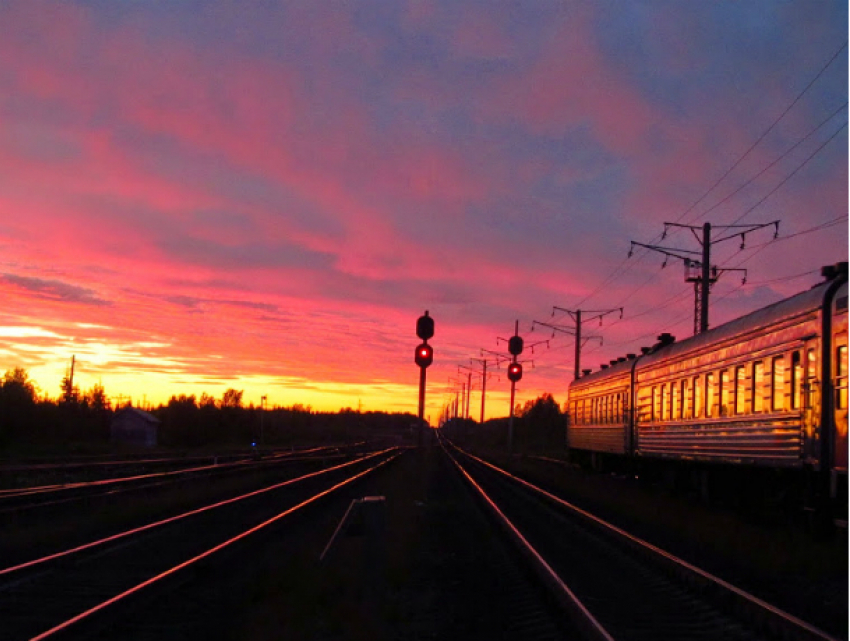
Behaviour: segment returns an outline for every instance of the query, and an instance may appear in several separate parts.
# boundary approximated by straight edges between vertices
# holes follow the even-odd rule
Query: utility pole
[[[73,397],[73,390],[74,388],[73,383],[75,364],[75,355],[72,356],[69,379],[69,385],[70,393]]]
[[[267,395],[262,395],[261,398],[260,419],[261,417],[260,425],[261,429],[260,442],[261,447],[265,446],[264,445],[264,424],[265,406],[267,398]]]
[[[469,362],[476,362],[481,363],[482,369],[480,373],[482,378],[481,395],[481,405],[480,424],[484,424],[485,406],[486,385],[487,379],[487,360],[483,358],[471,358]]]
[[[532,332],[536,324],[553,329],[553,336],[559,331],[575,337],[574,364],[574,379],[579,379],[581,370],[581,351],[584,345],[591,340],[599,340],[601,346],[603,342],[602,336],[595,335],[582,337],[582,323],[598,319],[601,327],[602,319],[607,315],[619,311],[621,320],[623,316],[623,307],[601,310],[572,310],[555,306],[552,311],[552,316],[558,311],[566,312],[573,321],[573,327],[536,321],[532,321]]]
[[[469,412],[471,393],[471,382],[472,374],[477,372],[466,366],[458,366],[458,373],[460,374],[462,369],[468,370],[467,375],[467,380],[466,387],[467,393],[464,405],[464,410],[465,418],[469,419]]]
[[[482,398],[481,421],[483,424],[484,418],[485,397],[487,374],[487,365],[488,361],[484,358],[477,359],[469,359],[472,361],[477,361],[482,363],[483,368],[482,391]],[[486,354],[490,354],[495,357],[492,361],[498,369],[502,362],[510,362],[511,358],[502,353],[487,349],[481,347],[480,352],[481,358]],[[497,345],[500,340],[507,340],[497,336]]]
[[[666,266],[669,257],[682,259],[685,266],[685,282],[694,282],[694,334],[705,332],[709,327],[709,296],[711,285],[716,282],[720,274],[733,271],[744,272],[742,284],[746,284],[747,270],[740,268],[719,268],[711,264],[710,251],[712,245],[740,236],[741,240],[740,250],[745,249],[745,234],[773,225],[775,229],[774,239],[778,237],[779,219],[767,223],[747,225],[726,225],[716,226],[715,229],[723,230],[721,237],[714,240],[711,237],[712,225],[707,222],[700,226],[665,222],[661,240],[665,239],[669,227],[689,229],[700,245],[700,251],[669,248],[632,241],[628,256],[632,256],[635,245],[664,254],[665,258],[662,268]],[[685,254],[699,256],[699,261]],[[702,233],[701,238],[697,232],[701,229]],[[722,235],[724,231],[729,233]]]

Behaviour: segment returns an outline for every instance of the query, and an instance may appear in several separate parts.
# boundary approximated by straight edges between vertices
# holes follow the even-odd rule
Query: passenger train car
[[[658,343],[591,373],[587,371],[570,386],[567,443],[569,449],[590,452],[594,460],[612,456],[638,461],[688,461],[693,469],[710,470],[737,468],[787,470],[804,487],[810,507],[838,506],[839,518],[846,519],[848,451],[848,379],[847,262],[822,269],[825,281],[809,290],[682,341],[662,333]]]

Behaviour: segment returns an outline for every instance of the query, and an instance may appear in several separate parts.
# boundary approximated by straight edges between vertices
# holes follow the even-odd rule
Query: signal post
[[[522,377],[522,365],[517,361],[517,357],[522,353],[524,346],[524,341],[518,334],[518,321],[516,321],[515,328],[515,334],[508,341],[508,350],[514,358],[508,367],[508,377],[511,382],[510,411],[508,429],[508,447],[509,453],[513,453],[513,429],[515,394],[515,385]]]
[[[416,329],[417,336],[424,341],[416,348],[415,357],[415,362],[420,368],[419,398],[418,417],[419,421],[418,442],[418,446],[422,448],[423,442],[424,417],[426,370],[433,360],[433,347],[426,342],[434,336],[434,322],[426,309],[424,316],[418,317]]]

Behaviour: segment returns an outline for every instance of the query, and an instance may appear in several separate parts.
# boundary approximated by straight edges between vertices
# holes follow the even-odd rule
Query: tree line
[[[199,395],[173,395],[168,402],[148,409],[159,421],[158,444],[165,447],[188,448],[225,445],[237,447],[258,446],[286,446],[314,442],[333,442],[378,436],[403,437],[410,434],[417,417],[410,413],[360,412],[346,407],[336,413],[314,411],[310,405],[295,404],[289,407],[266,408],[243,404],[243,391],[230,388],[218,399],[206,393]],[[0,385],[0,452],[75,451],[96,451],[108,448],[110,441],[110,425],[115,413],[130,405],[130,401],[114,404],[99,382],[83,392],[66,377],[62,380],[58,399],[42,393],[23,367],[5,371]]]
[[[552,452],[565,448],[567,416],[551,394],[545,393],[539,397],[516,406],[513,427],[513,450],[519,452]],[[486,420],[482,425],[471,419],[457,418],[451,419],[445,426],[448,436],[456,440],[461,444],[483,449],[502,450],[507,449],[508,441],[509,417]]]

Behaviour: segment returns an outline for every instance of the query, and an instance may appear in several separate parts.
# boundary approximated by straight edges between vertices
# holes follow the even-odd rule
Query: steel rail
[[[174,477],[187,476],[204,472],[219,472],[232,471],[238,468],[257,467],[271,464],[308,461],[314,458],[309,456],[303,457],[297,452],[260,459],[242,459],[232,462],[161,472],[155,472],[127,477],[121,477],[56,485],[41,486],[11,490],[0,490],[0,513],[5,509],[20,509],[19,505],[3,508],[3,501],[24,497],[39,497],[53,493],[59,494],[64,490],[76,490],[102,487],[107,488],[112,485],[119,485],[135,481],[163,479],[163,482],[180,479]],[[89,497],[93,495],[78,495],[28,504],[22,507],[40,507]],[[349,455],[338,452],[324,455],[321,459],[340,458]],[[113,489],[109,493],[115,493],[146,486],[139,485],[128,488]]]
[[[732,584],[586,511],[553,494],[526,481],[487,461],[465,451],[452,443],[451,445],[465,456],[472,459],[551,501],[618,535],[640,550],[650,552],[677,571],[682,572],[697,580],[705,587],[720,588],[742,605],[758,612],[759,618],[770,627],[793,627],[799,638],[815,641],[839,641],[835,637]]]
[[[134,535],[164,525],[174,522],[255,496],[362,462],[383,454],[395,448],[389,448],[357,459],[291,479],[257,490],[198,508],[170,517],[128,530],[65,550],[9,567],[0,569],[0,576],[6,575],[62,558]]]
[[[615,641],[614,639],[540,554],[521,533],[484,490],[443,445],[444,451],[455,466],[477,492],[505,531],[529,560],[536,573],[548,587],[557,600],[568,613],[573,624],[582,631],[586,638],[595,641]]]
[[[292,507],[193,557],[140,583],[61,623],[32,638],[30,641],[41,641],[62,632],[88,618],[158,582],[198,562],[270,525],[365,475],[374,471],[398,457],[401,453],[396,453],[390,457],[316,494]]]
[[[154,472],[126,477],[115,477],[90,481],[86,481],[9,489],[0,489],[0,501],[10,498],[40,494],[53,491],[59,491],[84,487],[94,487],[152,478],[156,478],[215,469],[217,470],[246,465],[254,463],[260,464],[282,458],[294,459],[295,455],[300,455],[333,449],[338,450],[337,446],[324,446],[302,450],[281,452],[258,460],[250,457],[240,458],[229,462],[177,469],[160,472]],[[157,461],[177,461],[181,459],[154,459],[144,462]],[[207,459],[215,457],[198,457],[197,458]],[[132,464],[136,461],[130,460],[126,462]],[[123,462],[113,462],[117,466]]]

